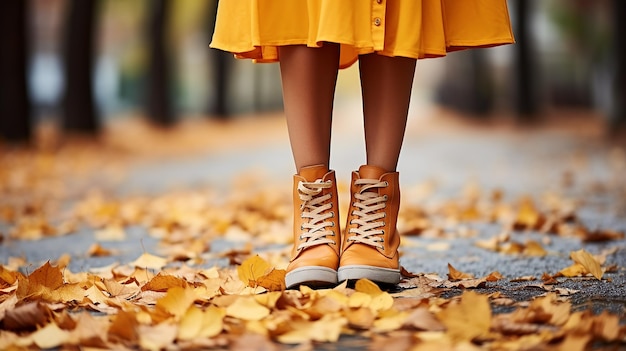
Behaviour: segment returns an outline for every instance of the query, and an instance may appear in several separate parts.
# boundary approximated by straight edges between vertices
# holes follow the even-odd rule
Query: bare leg
[[[403,57],[388,57],[376,54],[368,54],[359,57],[363,104],[366,146],[367,164],[380,167],[388,171],[395,171],[403,141],[414,74],[417,60]]]
[[[311,48],[301,45],[279,47],[280,66],[283,89],[284,106],[293,156],[297,171],[306,166],[322,164],[328,167],[329,161],[333,102],[339,62],[339,45],[326,42],[322,48]]]

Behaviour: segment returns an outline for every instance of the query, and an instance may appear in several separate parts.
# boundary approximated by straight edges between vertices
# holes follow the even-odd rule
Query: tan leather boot
[[[339,262],[339,250],[341,242],[340,231],[338,223],[339,216],[337,191],[334,171],[330,171],[323,165],[303,167],[294,178],[293,198],[294,204],[294,245],[292,250],[291,259],[285,279],[287,288],[296,287],[303,284],[312,287],[330,286],[337,283],[337,270]]]
[[[399,176],[397,172],[388,172],[378,167],[365,165],[360,167],[359,171],[352,174],[351,193],[351,204],[349,209],[342,247],[338,277],[339,281],[360,279],[365,278],[379,283],[396,284],[400,281],[400,271],[398,249],[400,242],[400,237],[396,229],[396,225],[400,201]]]

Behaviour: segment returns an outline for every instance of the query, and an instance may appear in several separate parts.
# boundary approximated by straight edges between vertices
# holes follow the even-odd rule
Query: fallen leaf
[[[148,253],[144,253],[138,258],[134,261],[129,264],[134,267],[141,268],[159,270],[163,268],[167,264],[167,260],[161,257],[156,256]]]
[[[581,250],[575,251],[570,253],[570,257],[577,263],[581,265],[590,273],[599,280],[601,280],[603,273],[599,263],[592,255],[582,249]]]
[[[259,286],[266,288],[269,291],[282,291],[286,289],[285,283],[285,279],[286,271],[281,269],[279,270],[273,268],[270,272],[258,278],[255,283]]]
[[[175,324],[167,322],[163,322],[154,326],[148,325],[138,325],[139,345],[142,349],[147,350],[159,351],[164,349],[173,344],[177,334],[178,326]]]
[[[49,289],[53,290],[63,285],[63,275],[59,267],[53,266],[50,265],[50,262],[46,262],[45,264],[34,271],[28,277],[29,284],[33,284],[49,288]]]
[[[192,289],[185,288],[177,286],[169,289],[164,297],[160,298],[156,301],[156,309],[162,311],[171,315],[178,319],[184,315],[187,310],[195,301],[195,295]]]
[[[270,310],[266,307],[260,304],[252,297],[245,296],[241,296],[234,301],[231,305],[226,308],[226,315],[248,321],[260,320],[266,317],[270,314]]]
[[[221,333],[223,328],[223,319],[226,313],[224,309],[219,307],[210,306],[204,311],[192,305],[181,319],[178,331],[178,340],[191,340],[195,338],[211,338]]]
[[[142,291],[150,290],[160,292],[166,291],[171,288],[175,287],[186,288],[187,284],[185,280],[161,272],[154,277],[144,285],[141,288]]]
[[[500,280],[504,278],[498,271],[493,271],[495,272],[492,272],[484,279],[489,282],[494,282]]]
[[[547,251],[541,246],[541,244],[535,241],[530,240],[525,243],[525,246],[522,253],[525,255],[538,257],[542,257],[546,255],[547,255]]]
[[[247,286],[256,287],[255,283],[256,283],[259,278],[266,275],[267,271],[271,268],[269,264],[259,256],[255,255],[247,259],[237,268],[237,272],[240,280]]]
[[[404,324],[412,327],[419,330],[432,331],[442,331],[446,329],[446,328],[427,308],[421,307],[412,311],[406,319]]]
[[[101,257],[110,256],[112,253],[112,251],[104,248],[98,243],[93,243],[90,247],[87,252],[87,255],[91,257]]]
[[[451,304],[437,314],[437,317],[447,329],[447,333],[455,340],[461,341],[465,340],[470,341],[477,337],[483,336],[488,334],[491,323],[491,310],[487,296],[478,294],[471,291],[465,291],[461,297],[460,303]]]
[[[449,268],[448,278],[452,281],[460,280],[465,279],[473,279],[474,277],[472,274],[466,273],[461,272],[457,270],[449,263],[448,264],[448,270]]]
[[[60,346],[64,344],[69,338],[69,333],[66,331],[61,329],[54,323],[50,323],[33,333],[30,337],[38,348],[45,349],[55,348]]]

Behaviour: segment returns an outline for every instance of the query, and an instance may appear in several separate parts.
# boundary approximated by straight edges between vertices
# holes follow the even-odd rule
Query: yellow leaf
[[[64,344],[69,338],[69,333],[66,331],[61,329],[54,323],[50,323],[33,333],[30,337],[37,346],[42,349],[56,348]]]
[[[374,297],[373,297],[369,307],[375,312],[378,311],[385,311],[393,307],[394,301],[392,297],[388,294],[388,293],[384,292]]]
[[[195,295],[192,289],[187,289],[180,287],[173,287],[175,288],[170,288],[165,296],[157,300],[156,305],[156,309],[170,314],[176,317],[181,317],[194,302],[195,300]]]
[[[178,331],[178,340],[191,340],[197,338],[210,338],[220,334],[223,328],[223,319],[225,315],[225,310],[219,307],[209,306],[205,312],[194,306],[191,306],[187,311],[181,320]]]
[[[346,311],[346,315],[349,324],[352,328],[366,330],[372,327],[375,319],[375,316],[372,311],[368,308],[360,308],[356,309],[351,309]]]
[[[248,321],[255,320],[260,320],[266,317],[270,314],[270,310],[267,307],[260,305],[253,297],[243,296],[240,297],[233,303],[226,308],[226,315]]]
[[[165,349],[173,344],[177,334],[177,325],[165,322],[154,326],[146,325],[139,325],[138,329],[139,339],[139,344],[142,349],[146,350],[159,351]]]
[[[355,292],[351,295],[350,296],[348,300],[348,306],[352,308],[369,307],[370,304],[372,300],[372,296],[365,293],[357,291],[358,292]]]
[[[139,268],[143,268],[159,270],[163,268],[167,264],[167,260],[161,257],[156,256],[148,253],[144,253],[138,258],[134,261],[129,264],[133,266]]]
[[[570,257],[577,263],[585,267],[586,271],[591,274],[599,280],[601,280],[603,273],[599,263],[592,255],[582,249],[581,250],[575,251],[570,253]]]
[[[469,279],[473,279],[474,277],[472,274],[466,273],[461,272],[457,270],[449,263],[448,264],[448,270],[449,268],[448,278],[453,281],[456,280]]]
[[[277,302],[280,298],[282,296],[282,292],[274,291],[275,292],[270,292],[263,294],[255,295],[254,297],[257,302],[271,309],[275,307]]]
[[[300,344],[312,341],[327,342],[336,342],[339,338],[342,329],[347,323],[347,319],[342,317],[325,316],[321,319],[314,322],[302,321],[297,323],[293,323],[293,330],[278,336],[277,340],[282,343],[289,344]]]
[[[359,279],[355,284],[355,291],[365,293],[373,297],[383,293],[381,289],[376,284],[371,281],[367,279]]]
[[[261,277],[265,275],[267,271],[271,268],[268,262],[267,262],[257,255],[255,255],[247,259],[237,268],[237,272],[240,280],[247,286],[255,287],[255,282]]]
[[[379,332],[388,332],[400,329],[406,321],[408,316],[408,312],[396,312],[396,313],[377,319],[374,323],[374,331]]]
[[[460,341],[466,340],[468,341],[488,333],[491,325],[491,311],[487,295],[480,295],[472,291],[465,291],[462,296],[460,303],[448,305],[445,309],[439,312],[437,316],[446,327],[451,338]]]

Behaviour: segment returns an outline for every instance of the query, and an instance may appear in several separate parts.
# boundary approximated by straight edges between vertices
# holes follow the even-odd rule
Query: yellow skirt
[[[220,0],[217,14],[216,25],[211,47],[234,53],[237,58],[246,58],[261,62],[275,62],[279,60],[277,47],[296,44],[319,47],[325,42],[340,43],[340,67],[345,68],[357,61],[359,55],[375,52],[387,56],[401,56],[419,59],[444,56],[447,52],[475,47],[487,47],[514,42],[506,0]]]

